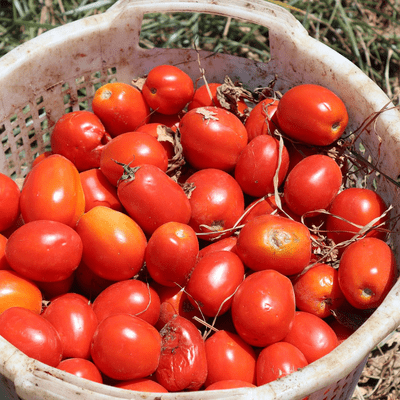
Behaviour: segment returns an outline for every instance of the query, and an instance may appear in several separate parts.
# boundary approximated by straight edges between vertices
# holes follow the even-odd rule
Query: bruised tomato
[[[344,251],[340,260],[338,277],[340,287],[349,303],[353,306],[359,309],[364,309],[375,308],[379,306],[395,283],[397,276],[397,269],[394,254],[390,247],[383,241],[379,239],[371,237],[367,237],[356,241],[349,245]]]
[[[193,82],[189,75],[176,66],[170,65],[158,65],[150,70],[145,80],[142,90],[143,97],[152,109],[162,114],[170,115],[179,113],[193,97],[194,91],[194,87]]]
[[[99,118],[108,132],[113,138],[124,133],[133,131],[140,126],[148,122],[150,117],[150,109],[141,92],[136,88],[128,84],[120,82],[112,82],[104,85],[97,89],[94,96],[92,104],[93,111]]]
[[[140,226],[131,218],[125,214],[107,207],[101,206],[97,206],[82,216],[77,225],[76,230],[82,239],[83,247],[82,261],[97,275],[107,280],[116,281],[128,279],[136,275],[143,266],[145,249],[147,245],[147,240]]]
[[[245,224],[239,234],[236,249],[237,253],[245,265],[255,271],[270,269],[274,269],[285,275],[293,275],[302,271],[309,264],[311,257],[311,240],[310,233],[307,227],[301,223],[276,215],[269,215],[267,214],[256,217]]]
[[[221,108],[209,106],[193,109],[187,112],[180,121],[179,128],[184,155],[189,164],[197,169],[214,168],[229,172],[233,170],[240,154],[247,144],[248,140],[247,132],[240,119],[230,112]]]
[[[346,107],[341,99],[329,89],[319,85],[311,84],[302,84],[294,87],[284,93],[278,104],[277,109],[273,117],[273,121],[276,121],[279,128],[284,133],[292,139],[308,144],[322,146],[326,146],[331,144],[341,136],[346,128],[349,119]]]
[[[253,346],[262,347],[283,340],[288,333],[292,325],[295,314],[295,299],[293,287],[289,278],[274,270],[270,269],[256,272],[246,277],[234,295],[231,310],[233,322],[237,332],[244,341]]]
[[[78,170],[73,163],[63,156],[57,154],[53,154],[43,160],[30,171],[25,180],[21,191],[20,204],[22,217],[25,223],[37,220],[51,220],[60,222],[69,226],[75,228],[77,222],[84,212],[85,208],[85,198]]]
[[[79,171],[100,167],[100,157],[105,144],[111,140],[110,136],[106,131],[100,119],[93,113],[89,111],[81,110],[71,112],[64,115],[56,122],[50,138],[52,153],[62,155],[71,161]]]

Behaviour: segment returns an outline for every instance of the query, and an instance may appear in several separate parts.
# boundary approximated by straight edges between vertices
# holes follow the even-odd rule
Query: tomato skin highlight
[[[274,270],[262,270],[247,276],[234,295],[231,309],[232,319],[237,332],[244,341],[253,346],[262,347],[284,339],[288,333],[292,325],[295,314],[295,299],[293,287],[289,278]]]
[[[169,391],[174,392],[185,390],[188,391],[195,391],[200,389],[204,383],[207,377],[207,361],[206,357],[205,344],[200,333],[193,323],[186,319],[180,316],[174,316],[164,327],[160,332],[162,339],[162,347],[160,361],[155,375],[158,382]]]
[[[326,146],[331,144],[342,135],[347,125],[349,119],[346,107],[341,99],[334,93],[330,90],[320,85],[308,84],[302,84],[294,87],[285,92],[280,100],[276,111],[273,116],[272,120],[276,122],[279,128],[288,136],[303,143],[320,146]]]
[[[40,315],[30,310],[19,307],[12,307],[4,311],[0,316],[0,335],[29,357],[33,358],[50,366],[55,367],[59,364],[62,358],[62,345],[59,335],[53,325]]]
[[[143,266],[145,250],[147,244],[147,240],[140,226],[131,218],[125,214],[107,207],[101,206],[97,206],[82,216],[77,225],[76,230],[82,239],[83,247],[82,261],[97,275],[107,280],[114,281],[129,279],[136,275]]]
[[[366,237],[350,244],[344,251],[340,260],[338,272],[339,285],[349,303],[357,309],[372,309],[378,307],[382,302],[396,281],[398,274],[394,254],[390,247],[382,240],[372,237]]]
[[[120,181],[117,192],[119,199],[127,212],[140,226],[147,235],[150,235],[160,226],[168,222],[177,222],[185,224],[189,223],[191,212],[191,207],[188,199],[181,186],[174,181],[158,167],[148,164],[144,164],[135,168],[129,170],[127,178]]]
[[[21,191],[20,204],[22,217],[25,223],[37,220],[51,220],[63,223],[73,228],[75,228],[77,222],[84,212],[85,208],[85,199],[79,173],[73,163],[66,158],[57,154],[53,154],[43,160],[30,171],[25,180]]]
[[[56,221],[42,220],[38,220],[27,223],[16,230],[10,237],[7,242],[5,252],[7,260],[12,269],[16,271],[23,276],[34,281],[53,282],[64,280],[70,276],[77,268],[81,260],[83,248],[82,241],[77,232],[69,226]]]
[[[103,383],[103,379],[101,374],[97,367],[90,361],[86,359],[76,358],[70,358],[64,360],[60,362],[56,368],[61,370],[72,374],[77,376],[81,378],[87,379],[99,383]]]

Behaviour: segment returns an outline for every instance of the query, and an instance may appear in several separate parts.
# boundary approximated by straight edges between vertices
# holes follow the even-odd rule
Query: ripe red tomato
[[[326,321],[309,312],[297,311],[291,327],[288,333],[284,339],[284,341],[290,343],[299,349],[304,355],[309,364],[327,354],[339,345],[338,338],[333,330]]]
[[[100,169],[112,185],[117,186],[124,172],[124,167],[118,163],[128,165],[131,167],[139,166],[143,164],[150,164],[156,166],[165,172],[168,167],[168,157],[166,151],[157,139],[148,134],[139,132],[127,132],[113,139],[104,149],[100,161]]]
[[[80,172],[80,178],[85,197],[85,212],[87,212],[96,206],[104,206],[109,207],[117,211],[123,211],[123,208],[118,198],[116,187],[110,183],[100,169],[96,168]]]
[[[62,280],[54,282],[48,282],[36,281],[34,282],[38,287],[42,293],[44,300],[50,300],[56,297],[67,293],[71,290],[75,280],[75,275],[76,269],[70,276]]]
[[[237,241],[237,237],[235,236],[229,236],[229,237],[222,239],[219,240],[206,245],[200,250],[197,257],[197,261],[199,261],[207,254],[218,251],[231,251],[235,254],[235,248]]]
[[[81,237],[83,245],[82,261],[97,275],[108,280],[117,281],[129,279],[136,275],[143,266],[145,249],[147,244],[147,240],[142,230],[134,220],[125,214],[104,206],[97,206],[84,214],[77,224],[76,231]]]
[[[117,194],[122,204],[127,212],[140,226],[147,235],[151,235],[158,227],[168,222],[177,222],[185,224],[189,223],[191,212],[191,207],[188,198],[180,185],[173,180],[164,172],[156,166],[148,164],[144,164],[135,168],[126,167],[126,173],[123,180],[119,182]]]
[[[122,313],[130,314],[140,318],[152,325],[155,325],[159,318],[160,312],[160,299],[156,291],[150,286],[142,281],[134,279],[129,279],[112,284],[102,291],[93,302],[93,310],[100,322],[109,316]]]
[[[242,262],[236,254],[228,251],[216,251],[205,255],[196,265],[185,288],[189,296],[189,300],[194,307],[200,307],[201,312],[206,316],[211,317],[224,314],[231,307],[232,301],[232,296],[244,278],[244,267]]]
[[[148,122],[150,117],[150,111],[149,107],[140,91],[134,87],[128,84],[120,82],[112,82],[104,85],[97,89],[93,98],[92,107],[93,111],[99,118],[105,127],[107,132],[113,137],[117,136],[124,133],[133,131],[140,126]]]
[[[203,385],[207,376],[207,361],[206,357],[205,344],[199,331],[193,323],[183,317],[176,315],[168,322],[160,332],[162,339],[161,355],[155,375],[157,381],[170,392],[187,391],[195,391],[200,389]]]
[[[245,265],[255,271],[270,269],[274,269],[285,275],[293,275],[301,272],[309,264],[311,257],[311,242],[310,233],[307,227],[301,223],[276,215],[270,215],[266,214],[257,217],[246,223],[239,233],[236,249],[237,253]]]
[[[84,296],[74,293],[67,293],[53,299],[43,312],[42,316],[54,326],[60,337],[63,348],[63,359],[70,358],[77,358],[90,359],[90,347],[93,335],[97,327],[98,323],[97,317],[88,300]]]
[[[82,255],[82,241],[77,232],[70,227],[57,221],[42,220],[38,220],[27,223],[16,230],[10,237],[7,242],[5,252],[7,260],[12,269],[27,278],[36,281],[51,282],[60,281],[69,277],[79,265]]]
[[[164,125],[171,128],[173,131],[177,131],[176,130],[179,125],[181,119],[184,114],[184,111],[180,112],[179,113],[170,115],[162,114],[154,110],[151,114],[149,123],[155,123]]]
[[[16,182],[11,178],[4,174],[0,173],[0,232],[4,231],[12,226],[16,222],[19,217],[20,213],[20,190]]]
[[[288,208],[294,213],[300,216],[308,212],[308,216],[312,216],[311,211],[322,209],[328,209],[333,200],[338,193],[342,183],[342,175],[340,167],[331,157],[319,154],[306,157],[296,165],[288,175],[285,182],[284,191],[285,202]]]
[[[321,318],[326,318],[332,315],[331,310],[335,310],[344,302],[345,298],[338,281],[338,270],[328,264],[318,263],[296,278],[293,283],[295,294],[297,308],[302,311],[306,311],[315,315]]]
[[[20,307],[28,309],[40,315],[42,308],[42,294],[38,287],[34,283],[18,274],[18,273],[11,270],[0,270],[0,314],[4,312],[7,309],[13,307]]]
[[[256,369],[257,381],[257,386],[263,385],[290,374],[298,370],[298,369],[306,367],[308,363],[303,353],[295,346],[287,342],[277,342],[265,347],[260,353],[257,359]]]
[[[176,222],[169,222],[162,225],[155,230],[149,239],[145,255],[145,259],[147,271],[154,280],[162,285],[169,286],[179,285],[181,287],[185,286],[189,278],[190,274],[194,268],[199,250],[199,243],[195,232],[189,225]]]
[[[232,319],[237,332],[244,341],[253,346],[262,347],[282,340],[288,333],[294,320],[295,312],[295,298],[292,284],[289,278],[274,270],[267,269],[262,271],[256,272],[248,276],[239,287],[233,298],[231,309]]]
[[[1,234],[0,235],[0,270],[9,270],[10,268],[10,267],[5,256],[5,249],[8,238],[5,236]]]
[[[340,344],[353,334],[355,331],[355,329],[353,329],[340,323],[337,319],[333,318],[334,319],[330,319],[327,321],[336,334],[338,338],[339,344]]]
[[[389,218],[389,214],[380,218],[379,217],[387,210],[387,206],[379,194],[369,189],[361,188],[347,188],[338,194],[333,201],[329,209],[332,215],[328,215],[326,221],[327,237],[332,240],[337,244],[349,240],[359,232],[361,228],[378,218],[380,219],[373,226],[384,224],[379,228],[375,228],[369,231],[365,236],[374,237],[381,239],[385,239],[387,232],[387,226],[386,222]],[[343,219],[336,218],[337,216]]]
[[[241,380],[255,385],[256,381],[256,354],[253,348],[243,340],[236,334],[222,330],[212,334],[205,342],[208,370],[208,375],[204,386],[208,386],[216,382],[226,380]]]
[[[244,195],[238,183],[232,176],[225,172],[217,169],[210,168],[198,171],[191,175],[186,181],[187,184],[192,186],[193,190],[190,194],[189,200],[191,207],[191,215],[189,224],[199,235],[199,239],[210,240],[220,236],[224,237],[231,236],[232,232],[221,232],[221,231],[232,228],[244,212]]]
[[[222,380],[224,381],[219,381],[212,384],[203,389],[207,391],[212,390],[221,390],[238,388],[247,387],[256,387],[256,386],[248,382],[237,380]]]
[[[283,144],[281,156],[280,155],[280,145],[278,140],[269,135],[260,135],[251,140],[239,155],[236,165],[234,173],[235,178],[241,187],[244,193],[254,197],[261,197],[274,192],[274,177],[279,166],[277,185],[280,186],[284,180],[288,171],[289,161],[289,156],[286,148]]]
[[[174,148],[173,137],[171,137],[172,132],[173,132],[171,128],[161,123],[154,122],[152,123],[148,123],[143,125],[136,129],[136,132],[146,133],[149,134],[158,140],[164,148],[166,150],[168,159],[172,159],[175,154]]]
[[[111,136],[106,131],[100,119],[93,113],[89,111],[80,110],[71,112],[64,115],[56,122],[50,138],[52,153],[62,155],[71,161],[79,171],[84,171],[93,168],[98,168],[100,165],[100,157],[105,144],[111,140]]]
[[[56,330],[51,323],[38,314],[25,308],[19,307],[12,307],[4,311],[0,316],[0,335],[9,342],[29,357],[37,360],[55,368],[60,362],[62,358],[62,346],[60,338]]]
[[[24,185],[21,191],[20,204],[22,217],[25,223],[37,220],[51,220],[60,222],[75,228],[77,222],[84,212],[85,208],[85,201],[84,194],[78,171],[72,162],[60,155],[54,154],[44,159],[31,170],[25,180]]]
[[[247,206],[244,212],[244,217],[241,221],[241,224],[244,224],[248,222],[258,216],[266,214],[272,214],[274,211],[279,213],[279,209],[276,203],[275,195],[268,195],[254,200]],[[282,207],[284,204],[284,198],[281,199]]]
[[[152,379],[148,378],[138,378],[134,379],[116,383],[115,387],[124,389],[129,390],[154,393],[168,393],[168,391],[161,385]]]
[[[205,107],[197,108],[187,112],[182,118],[179,125],[179,129],[181,136],[181,142],[183,149],[183,153],[188,163],[197,169],[214,168],[229,172],[233,170],[240,154],[247,144],[248,140],[247,132],[240,119],[230,112],[220,107]]]
[[[35,165],[39,163],[46,158],[53,154],[53,152],[51,151],[44,151],[44,152],[36,156],[36,157],[32,162],[31,168],[33,168]]]
[[[371,237],[367,237],[352,243],[345,249],[340,260],[338,276],[340,287],[349,303],[359,309],[377,308],[382,302],[394,284],[397,278],[397,268],[394,254],[390,247],[383,241],[379,239]]]
[[[159,331],[164,327],[166,323],[174,317],[174,315],[179,315],[189,320],[198,327],[203,326],[193,318],[196,317],[202,320],[203,318],[198,308],[193,306],[189,300],[188,295],[184,289],[177,286],[173,287],[167,286],[163,286],[155,282],[152,282],[151,286],[155,289],[160,298],[160,316],[155,326]]]
[[[272,120],[272,116],[275,114],[279,101],[279,100],[271,98],[266,98],[258,103],[251,111],[245,123],[245,127],[247,131],[248,135],[248,140],[250,141],[256,137],[256,136],[270,134],[268,135],[272,135],[277,128],[275,124]]]
[[[78,358],[70,358],[68,359],[62,360],[56,368],[72,374],[81,378],[90,380],[99,383],[103,383],[103,379],[101,374],[97,367],[94,364],[94,363],[86,359]]]
[[[193,82],[189,75],[179,68],[172,65],[158,65],[150,70],[147,76],[144,84],[142,90],[143,97],[152,109],[162,114],[170,115],[179,113],[193,97],[194,93],[194,87]]]
[[[348,115],[346,107],[341,99],[334,93],[330,90],[319,85],[311,84],[302,84],[292,88],[285,93],[280,100],[276,111],[273,117],[273,121],[276,121],[279,128],[288,136],[303,143],[320,146],[325,146],[329,145],[338,139],[343,133],[347,126],[348,120]]]
[[[120,380],[128,380],[138,378],[144,378],[153,373],[157,368],[159,362],[161,350],[161,338],[159,332],[151,325],[147,322],[137,317],[127,314],[116,314],[108,317],[100,322],[93,336],[91,347],[91,355],[94,363],[100,371],[110,378]]]

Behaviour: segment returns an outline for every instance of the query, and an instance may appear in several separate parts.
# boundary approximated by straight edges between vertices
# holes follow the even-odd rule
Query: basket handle
[[[307,31],[297,19],[285,8],[267,0],[166,0],[120,0],[109,8],[108,12],[127,12],[134,11],[136,16],[141,13],[170,12],[194,12],[214,14],[240,19],[269,28],[274,31],[278,31],[282,34],[296,38],[300,38],[308,35]]]

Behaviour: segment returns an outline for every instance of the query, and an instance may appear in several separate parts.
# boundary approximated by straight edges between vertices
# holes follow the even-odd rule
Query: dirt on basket
[[[383,342],[379,345],[371,352],[368,360],[352,398],[352,400],[396,400],[400,399],[400,327]]]

